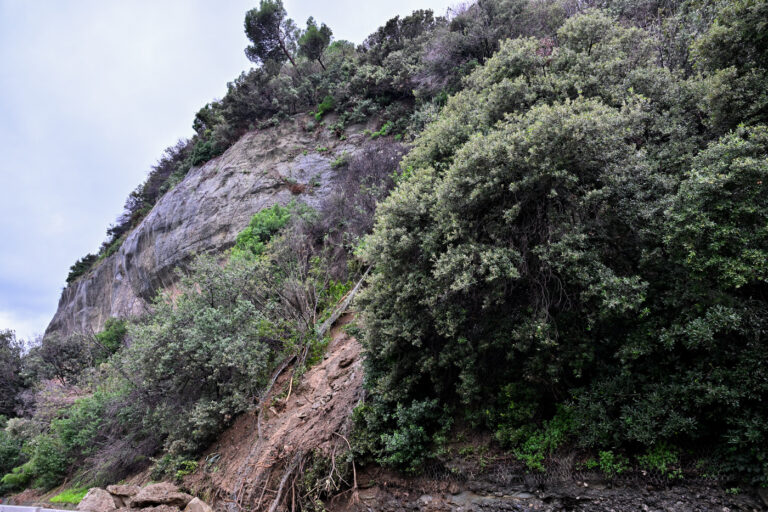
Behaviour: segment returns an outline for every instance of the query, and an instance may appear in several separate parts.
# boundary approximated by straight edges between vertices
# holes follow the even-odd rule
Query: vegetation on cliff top
[[[189,170],[221,154],[248,131],[273,126],[290,116],[312,112],[319,122],[314,128],[327,130],[342,138],[346,126],[365,122],[372,119],[389,126],[388,134],[409,138],[433,118],[449,93],[460,89],[460,79],[495,52],[500,39],[528,30],[525,24],[510,23],[516,9],[512,4],[492,0],[457,9],[450,18],[436,17],[430,10],[419,10],[406,17],[394,17],[358,46],[343,40],[333,41],[331,28],[310,18],[303,31],[289,18],[280,0],[266,0],[246,14],[245,31],[252,43],[246,50],[247,56],[258,66],[242,74],[228,84],[228,91],[222,99],[210,102],[198,111],[193,121],[194,136],[167,149],[144,182],[129,195],[123,213],[107,231],[107,237],[96,256],[88,255],[74,264],[66,282],[72,283],[99,261],[116,250],[128,232],[136,226],[165,192],[177,184]],[[543,4],[537,17],[564,16],[559,7]],[[323,120],[324,114],[336,113],[332,121]]]

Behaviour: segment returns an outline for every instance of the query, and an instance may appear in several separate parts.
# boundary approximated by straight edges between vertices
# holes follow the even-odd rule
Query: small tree
[[[322,56],[326,49],[330,43],[332,35],[332,30],[324,23],[319,27],[312,16],[307,21],[307,28],[298,41],[299,48],[299,52],[311,60],[316,60],[325,71],[325,66],[322,60]]]
[[[260,7],[247,12],[245,19],[245,32],[252,44],[246,48],[245,52],[249,60],[258,64],[263,64],[270,62],[284,63],[287,58],[295,68],[297,66],[293,56],[296,50],[297,29],[294,22],[289,18],[281,0],[261,0]]]
[[[14,331],[10,330],[0,330],[0,415],[13,416],[18,402],[18,394],[22,388],[22,382],[19,370],[21,366],[21,344],[16,338]]]

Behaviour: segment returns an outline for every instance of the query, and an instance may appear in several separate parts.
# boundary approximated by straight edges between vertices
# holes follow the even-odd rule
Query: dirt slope
[[[318,452],[330,456],[345,449],[351,413],[362,397],[362,372],[360,355],[361,347],[357,340],[345,333],[343,327],[351,318],[346,314],[331,331],[331,340],[323,360],[307,371],[298,386],[290,386],[291,368],[287,368],[275,384],[271,396],[267,398],[260,422],[255,411],[249,412],[238,419],[205,454],[200,460],[198,472],[185,480],[185,485],[208,498],[218,510],[263,509],[272,505],[278,492],[281,479],[298,459]]]

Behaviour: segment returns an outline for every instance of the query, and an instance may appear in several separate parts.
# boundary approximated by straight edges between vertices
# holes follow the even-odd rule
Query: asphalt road
[[[71,512],[73,511],[68,511],[56,509],[51,509],[36,507],[14,506],[0,504],[0,512]]]

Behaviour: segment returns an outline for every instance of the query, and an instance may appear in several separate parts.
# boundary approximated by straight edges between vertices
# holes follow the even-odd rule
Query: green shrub
[[[163,440],[167,451],[174,456],[192,454],[205,447],[234,417],[248,406],[251,397],[257,396],[264,384],[276,356],[266,341],[277,337],[271,324],[254,300],[259,278],[254,272],[257,261],[239,257],[231,264],[223,267],[212,257],[200,257],[191,265],[190,273],[182,277],[177,298],[158,296],[151,314],[142,322],[129,326],[132,344],[120,354],[125,371],[141,384],[137,407],[141,407],[141,396],[148,397],[154,405],[144,413],[142,428]],[[247,239],[262,244],[258,229],[265,226],[257,223]],[[280,223],[276,208],[267,225],[273,228]],[[250,250],[250,246],[243,245],[243,250]]]
[[[619,454],[615,454],[612,450],[607,450],[605,451],[600,451],[598,460],[591,459],[585,462],[584,466],[590,469],[599,469],[607,478],[612,479],[623,473],[629,469],[629,462],[627,458]]]
[[[150,477],[154,480],[161,480],[164,478],[173,478],[176,482],[180,483],[184,477],[193,473],[197,470],[198,466],[197,461],[180,456],[175,456],[166,454],[158,460],[156,460],[151,472]]]
[[[61,453],[66,456],[68,461],[80,460],[84,457],[91,454],[98,445],[101,429],[104,422],[106,406],[115,396],[102,391],[98,391],[91,396],[79,398],[61,413],[61,417],[53,420],[50,426],[50,430],[60,444]]]
[[[69,464],[65,452],[65,448],[59,440],[49,435],[41,435],[33,440],[33,446],[34,450],[30,461],[21,468],[26,468],[34,478],[32,483],[35,487],[47,490],[52,488],[60,484],[64,478],[69,468]]]
[[[331,111],[335,108],[335,102],[333,96],[327,95],[323,100],[317,107],[316,111],[315,116],[316,121],[320,121],[325,114]]]
[[[292,206],[283,207],[279,203],[256,213],[252,218],[248,226],[242,231],[237,236],[234,248],[232,250],[232,256],[236,258],[250,258],[259,256],[263,253],[265,248],[271,237],[287,224],[291,217]]]
[[[768,282],[768,149],[768,126],[761,125],[753,127],[741,127],[711,145],[697,156],[687,179],[683,182],[670,211],[670,230],[666,238],[667,244],[679,260],[683,262],[698,282],[712,280],[726,289],[738,289]]]
[[[525,437],[518,448],[514,450],[515,456],[523,462],[529,470],[542,472],[546,471],[544,464],[546,458],[554,454],[556,450],[565,444],[573,434],[573,425],[568,409],[561,407],[556,415],[550,420],[545,422],[542,428],[535,430]]]
[[[367,404],[357,418],[361,443],[380,461],[406,467],[428,457],[441,422],[459,416],[493,431],[531,467],[539,470],[555,442],[533,425],[547,425],[556,414],[552,403],[570,403],[573,444],[602,451],[617,450],[632,455],[658,446],[709,447],[722,463],[752,483],[768,482],[768,385],[763,377],[768,358],[762,342],[767,326],[768,196],[765,192],[768,157],[760,63],[762,59],[749,49],[735,77],[751,77],[748,94],[736,93],[748,106],[735,109],[726,96],[708,96],[709,77],[686,78],[660,65],[652,54],[659,41],[650,33],[614,19],[607,11],[587,10],[564,21],[551,45],[536,37],[505,40],[494,55],[465,79],[465,88],[450,97],[437,118],[416,138],[395,191],[379,206],[374,233],[362,245],[361,255],[375,268],[360,300],[365,330]],[[714,104],[745,123],[722,137],[723,126],[707,122],[701,106]],[[739,29],[753,34],[761,7],[740,5],[751,21]],[[400,425],[404,410],[409,412],[407,425]],[[429,410],[407,405],[431,403]]]
[[[87,254],[72,265],[66,280],[67,284],[71,284],[91,269],[94,264],[98,261],[98,255],[91,254]]]
[[[392,122],[388,121],[383,124],[379,130],[370,134],[370,139],[374,139],[388,135],[393,126]]]
[[[103,330],[95,335],[96,340],[108,351],[109,355],[114,354],[123,344],[127,331],[126,321],[124,319],[114,318],[109,318],[105,323]]]
[[[3,475],[9,472],[16,467],[22,462],[22,449],[21,442],[10,435],[6,430],[2,429],[0,432],[0,475]]]
[[[331,167],[335,169],[342,167],[347,165],[349,161],[349,156],[347,152],[345,152],[340,155],[331,163]]]
[[[33,463],[29,460],[27,463],[15,468],[9,473],[5,474],[0,481],[3,488],[9,491],[18,491],[28,487],[34,477],[33,468]]]
[[[682,472],[679,467],[680,463],[678,450],[665,443],[660,443],[651,448],[643,455],[636,457],[641,468],[648,470],[654,470],[659,472],[664,476],[671,479],[678,479],[682,478]]]

